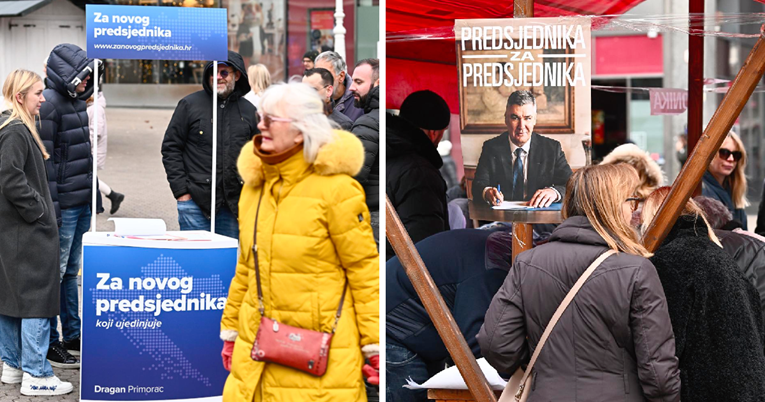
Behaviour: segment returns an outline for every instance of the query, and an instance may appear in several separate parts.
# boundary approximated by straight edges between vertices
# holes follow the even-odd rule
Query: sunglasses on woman
[[[290,123],[294,121],[293,119],[278,117],[262,112],[258,112],[258,115],[264,126],[267,130],[269,128],[272,122],[290,122]]]
[[[732,151],[724,148],[720,148],[718,152],[719,157],[724,160],[728,160],[731,155],[732,155],[735,162],[739,161],[742,157],[743,155],[741,151]]]

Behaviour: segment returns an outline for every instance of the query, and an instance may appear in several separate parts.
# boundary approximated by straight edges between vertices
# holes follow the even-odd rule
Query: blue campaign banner
[[[223,343],[219,338],[221,317],[230,283],[234,275],[237,256],[236,242],[232,240],[234,247],[211,249],[184,249],[89,245],[83,246],[83,300],[81,368],[81,401],[114,401],[118,400],[147,401],[174,400],[219,401],[228,372],[223,368],[220,355]]]
[[[89,58],[173,60],[227,60],[227,20],[226,9],[216,8],[98,5],[86,4],[87,54]]]

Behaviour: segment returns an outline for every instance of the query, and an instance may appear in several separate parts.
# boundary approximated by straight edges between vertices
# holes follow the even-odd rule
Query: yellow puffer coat
[[[238,161],[239,173],[245,181],[239,204],[240,254],[221,323],[221,338],[231,340],[236,336],[231,371],[224,389],[223,401],[367,401],[361,370],[363,365],[362,346],[379,344],[379,259],[362,188],[350,175],[356,174],[363,164],[364,152],[361,142],[352,134],[337,130],[333,141],[322,147],[314,164],[305,162],[302,151],[275,165],[266,164],[254,154],[252,141],[244,147]],[[254,224],[260,191],[265,191],[258,222],[258,255],[266,316],[288,325],[329,332],[332,327],[346,278],[349,286],[338,327],[331,344],[327,372],[320,378],[288,367],[253,361],[250,354],[260,321],[254,260],[252,253]]]

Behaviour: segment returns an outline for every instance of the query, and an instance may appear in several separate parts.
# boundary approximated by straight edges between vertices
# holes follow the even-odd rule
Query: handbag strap
[[[257,238],[257,230],[259,218],[259,214],[263,197],[265,190],[265,186],[261,189],[261,193],[258,202],[256,213],[254,228],[253,243],[252,249],[254,257],[254,263],[256,274],[256,278],[258,297],[260,315],[265,318],[265,307],[260,278],[258,253]],[[335,333],[341,314],[348,285],[347,276],[346,278],[340,302],[336,313],[334,322],[331,333]]]
[[[585,271],[570,290],[555,312],[544,331],[534,352],[521,380],[519,389],[515,395],[517,400],[523,392],[527,378],[530,374],[537,359],[550,334],[564,312],[586,281],[601,263],[610,256],[617,252],[611,249],[599,256]]]

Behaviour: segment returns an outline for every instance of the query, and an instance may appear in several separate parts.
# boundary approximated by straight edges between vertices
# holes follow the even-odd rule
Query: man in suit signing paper
[[[504,199],[515,201],[528,201],[531,207],[546,207],[555,202],[561,201],[565,192],[565,186],[572,173],[559,142],[533,132],[536,121],[537,111],[534,95],[529,91],[516,91],[509,96],[505,114],[505,123],[508,130],[497,137],[486,141],[483,145],[472,186],[473,199],[482,199],[493,205],[499,205]]]

